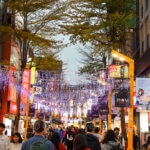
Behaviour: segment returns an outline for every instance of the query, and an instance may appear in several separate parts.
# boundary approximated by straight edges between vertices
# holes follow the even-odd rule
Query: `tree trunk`
[[[20,116],[20,108],[21,94],[22,82],[24,69],[26,68],[27,58],[27,52],[28,54],[27,45],[27,41],[25,38],[23,41],[23,51],[21,57],[21,69],[19,82],[19,86],[20,86],[18,90],[18,95],[17,108],[17,112],[15,126],[15,131],[18,131]],[[24,18],[24,30],[27,31],[27,15],[25,15]]]
[[[125,140],[127,137],[126,129],[125,122],[125,114],[123,106],[121,109],[121,125],[122,135],[124,138]]]
[[[17,113],[15,123],[15,132],[18,132],[19,123],[20,117],[20,107],[21,93],[21,88],[19,87],[22,87],[22,72],[20,72],[19,86],[18,93],[17,106]]]

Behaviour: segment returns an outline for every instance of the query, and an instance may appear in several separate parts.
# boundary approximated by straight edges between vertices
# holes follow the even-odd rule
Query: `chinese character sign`
[[[145,106],[149,104],[150,100],[150,78],[136,78],[136,105],[138,105]]]
[[[36,72],[36,67],[32,67],[31,70],[31,84],[35,84],[35,80]]]
[[[23,74],[22,86],[21,97],[21,103],[27,103],[29,91],[30,91],[30,77],[31,71],[29,70],[25,70]]]

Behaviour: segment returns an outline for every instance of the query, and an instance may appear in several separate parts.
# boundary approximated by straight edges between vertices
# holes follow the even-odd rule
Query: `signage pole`
[[[29,103],[28,100],[26,106],[27,104],[26,117],[25,132],[25,140],[27,140],[27,135],[28,123],[29,110]]]
[[[96,125],[96,121],[94,117],[94,119],[93,123],[95,128]]]
[[[100,130],[99,131],[100,136],[102,132],[102,122],[101,115],[99,115],[99,128]]]
[[[111,128],[111,99],[112,91],[111,86],[110,84],[109,91],[109,104],[108,102],[109,107],[108,110],[109,108],[108,121],[108,130],[112,129]]]
[[[84,119],[84,128],[86,128],[86,116]]]
[[[133,150],[133,99],[134,85],[134,60],[132,60],[129,65],[131,66],[129,66],[130,70],[130,102],[129,115],[128,130],[128,150]]]
[[[130,72],[129,70],[130,80],[130,102],[129,115],[128,130],[128,149],[126,150],[133,150],[133,100],[134,84],[134,60],[116,51],[112,50],[112,55],[115,57],[121,58],[127,62],[129,63],[129,68]]]

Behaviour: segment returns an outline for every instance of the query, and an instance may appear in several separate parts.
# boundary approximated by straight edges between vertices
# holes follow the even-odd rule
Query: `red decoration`
[[[28,95],[30,91],[30,80],[31,70],[24,70],[22,84],[21,100],[21,103],[27,103],[28,99]]]
[[[9,111],[11,114],[15,114],[16,116],[17,112],[17,103],[13,102],[10,102],[10,111]]]

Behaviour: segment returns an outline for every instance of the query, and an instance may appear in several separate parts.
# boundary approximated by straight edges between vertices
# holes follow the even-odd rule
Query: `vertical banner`
[[[101,81],[106,81],[106,70],[101,70],[99,74],[99,77]]]
[[[24,70],[22,84],[21,99],[21,103],[27,103],[28,99],[28,97],[30,90],[30,78],[31,70]]]
[[[17,113],[17,103],[13,102],[10,102],[10,108],[9,113],[14,114],[16,115]]]
[[[99,96],[98,99],[99,112],[101,115],[105,115],[108,114],[108,94],[107,96],[108,92],[107,91],[107,94],[103,96]]]
[[[114,87],[115,95],[115,107],[129,107],[130,105],[130,80],[128,79],[115,79]]]
[[[35,84],[35,80],[36,72],[36,67],[32,67],[31,70],[31,84]]]
[[[51,77],[50,80],[50,91],[54,91],[55,80],[54,77]]]
[[[14,67],[10,67],[9,74],[9,79],[8,94],[8,100],[14,102],[16,102],[17,97],[17,93],[16,86],[17,82],[16,77],[17,79],[16,69]]]
[[[26,103],[20,103],[20,114],[21,116],[25,116],[26,115],[26,111],[27,107]]]

